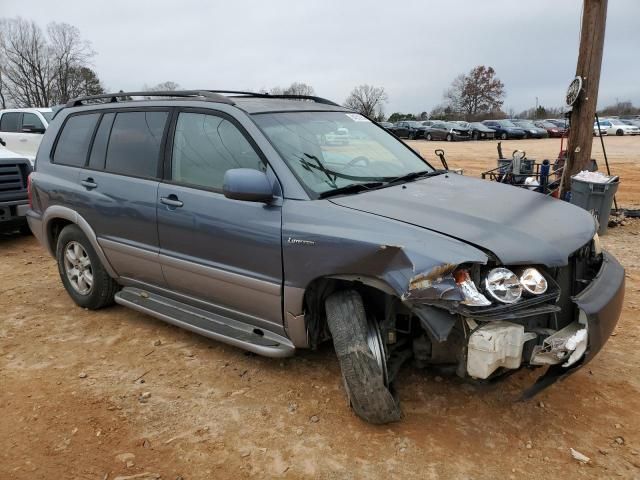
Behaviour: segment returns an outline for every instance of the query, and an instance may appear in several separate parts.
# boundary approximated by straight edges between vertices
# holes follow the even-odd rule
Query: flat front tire
[[[365,309],[361,296],[356,291],[347,290],[334,293],[326,299],[325,303],[328,326],[332,336],[335,350],[340,364],[343,381],[350,404],[356,414],[365,421],[375,424],[382,424],[398,421],[401,417],[400,406],[387,386],[385,379],[385,370],[381,364],[379,351],[373,352],[368,342],[370,335]]]
[[[77,305],[93,310],[113,304],[114,296],[118,289],[117,283],[111,278],[102,265],[97,254],[86,236],[77,225],[68,225],[61,231],[57,241],[56,250],[56,257],[60,276],[64,286],[68,293]]]

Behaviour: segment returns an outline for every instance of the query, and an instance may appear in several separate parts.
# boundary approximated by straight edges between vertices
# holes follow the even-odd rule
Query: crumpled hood
[[[587,212],[570,204],[524,189],[450,173],[392,187],[331,199],[334,204],[378,215],[421,227],[450,236],[492,252],[504,264],[542,264],[550,267],[566,265],[569,255],[589,241],[595,233],[595,223],[593,217]],[[402,238],[398,238],[398,243],[402,245]]]

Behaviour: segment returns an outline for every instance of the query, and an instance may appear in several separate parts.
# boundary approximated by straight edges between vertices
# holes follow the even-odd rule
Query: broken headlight
[[[502,267],[491,269],[487,275],[484,282],[485,288],[489,295],[500,302],[508,304],[514,303],[522,297],[523,288],[516,274],[510,270]]]
[[[526,292],[533,295],[540,295],[546,292],[548,287],[547,279],[535,268],[525,268],[520,275],[520,283]]]
[[[492,304],[483,294],[478,291],[467,270],[457,270],[454,274],[455,280],[464,298],[464,300],[460,303],[470,306],[488,306]]]

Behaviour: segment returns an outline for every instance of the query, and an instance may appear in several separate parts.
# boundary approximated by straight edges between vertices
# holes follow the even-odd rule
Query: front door
[[[230,168],[250,168],[266,171],[268,166],[244,129],[234,120],[225,114],[212,114],[210,110],[183,110],[177,116],[169,152],[170,164],[167,181],[160,184],[158,192],[158,228],[162,269],[169,288],[194,300],[199,307],[206,301],[205,307],[219,314],[269,329],[282,326],[281,289],[282,285],[281,240],[281,208],[278,202],[267,204],[227,199],[222,192],[224,174]]]

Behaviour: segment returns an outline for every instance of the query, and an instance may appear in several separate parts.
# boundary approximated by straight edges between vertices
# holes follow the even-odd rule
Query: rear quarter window
[[[105,169],[109,172],[145,178],[155,178],[158,174],[158,167],[163,135],[169,112],[163,111],[145,111],[143,112],[119,112],[116,116],[112,127],[107,149]]]
[[[56,145],[53,159],[54,163],[73,166],[81,167],[85,165],[87,159],[89,146],[100,114],[96,113],[69,116],[64,124],[63,129],[59,137]]]

